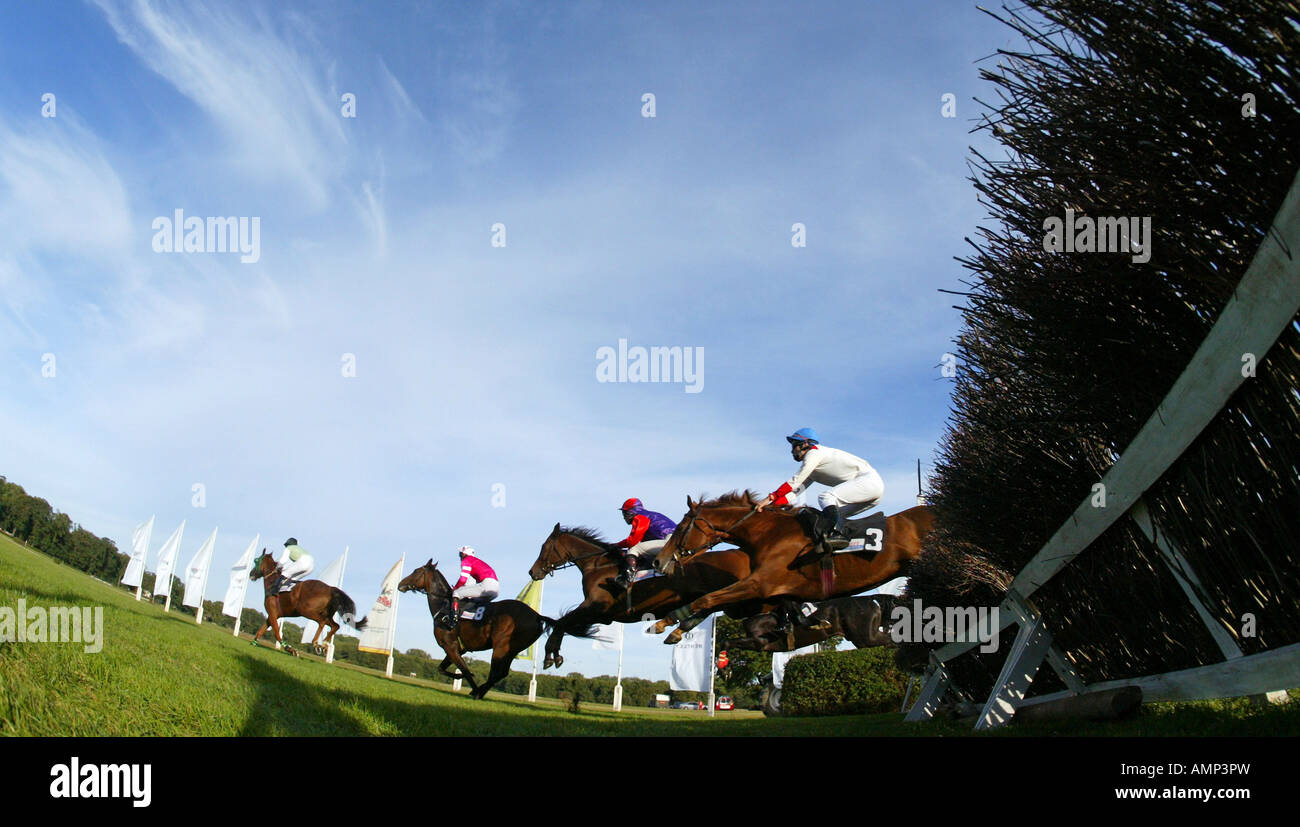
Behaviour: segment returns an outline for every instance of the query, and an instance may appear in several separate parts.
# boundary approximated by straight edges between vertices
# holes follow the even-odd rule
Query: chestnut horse
[[[318,580],[308,580],[297,583],[289,592],[272,593],[272,577],[278,570],[278,566],[264,548],[261,555],[253,561],[253,568],[249,575],[252,580],[263,579],[265,592],[266,623],[255,635],[252,645],[259,645],[260,638],[269,629],[273,629],[277,643],[286,647],[289,652],[294,653],[293,648],[283,643],[279,620],[284,617],[304,617],[317,622],[318,628],[311,646],[319,654],[323,648],[319,643],[321,633],[327,625],[331,628],[323,646],[327,648],[339,627],[332,617],[337,612],[345,623],[359,631],[365,628],[367,621],[354,622],[356,608],[354,602],[342,590]]]
[[[466,679],[471,687],[470,698],[481,699],[492,686],[508,674],[510,665],[517,655],[533,643],[555,620],[538,614],[526,604],[517,600],[495,601],[487,604],[481,621],[458,620],[455,629],[449,629],[438,623],[437,618],[450,610],[452,588],[431,558],[426,564],[416,569],[399,583],[399,591],[421,591],[426,594],[430,612],[434,619],[434,637],[446,654],[438,669],[448,677]],[[483,686],[477,684],[462,656],[463,652],[490,650],[493,654],[489,676]],[[457,674],[447,670],[452,662],[458,667]]]
[[[883,550],[872,554],[844,553],[829,555],[829,570],[824,573],[821,562],[812,555],[814,543],[794,510],[777,508],[755,511],[757,499],[752,492],[730,493],[710,502],[697,503],[687,497],[688,512],[656,558],[653,566],[671,576],[693,565],[705,550],[725,541],[737,546],[750,558],[750,573],[738,582],[694,600],[689,607],[690,614],[664,642],[672,645],[719,607],[726,607],[759,599],[794,598],[811,601],[855,594],[906,574],[910,563],[921,555],[923,539],[933,527],[933,514],[924,506],[915,506],[887,518]],[[655,634],[664,631],[671,622],[666,617],[653,627]]]
[[[705,553],[683,578],[654,577],[634,582],[630,590],[614,581],[621,571],[622,550],[602,539],[594,530],[583,527],[562,527],[558,522],[541,547],[538,557],[528,572],[534,581],[572,564],[582,573],[583,602],[557,620],[547,641],[544,668],[563,665],[560,649],[564,635],[587,630],[592,624],[629,623],[662,617],[685,606],[689,601],[734,583],[749,573],[749,557],[736,549]],[[729,617],[742,618],[769,608],[759,602],[728,608]]]

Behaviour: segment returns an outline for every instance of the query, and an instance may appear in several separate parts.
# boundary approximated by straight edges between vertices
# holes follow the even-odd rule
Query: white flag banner
[[[159,553],[159,560],[155,575],[155,581],[153,591],[155,595],[166,595],[170,593],[171,583],[175,568],[175,564],[185,525],[185,519],[164,544]]]
[[[813,653],[818,650],[819,644],[814,643],[790,652],[773,652],[772,657],[772,675],[774,688],[782,688],[784,672],[789,660],[795,656]]]
[[[125,585],[136,587],[141,586],[142,576],[144,572],[155,518],[151,516],[149,520],[135,528],[132,535],[132,550],[130,559],[121,581]]]
[[[611,624],[597,624],[597,630],[593,639],[593,650],[618,650],[622,647],[623,637],[623,624],[619,623]]]
[[[367,616],[367,627],[362,632],[358,646],[360,651],[382,654],[391,654],[396,621],[397,587],[402,578],[403,557],[390,571],[384,579],[380,594]]]
[[[255,536],[243,554],[235,564],[230,571],[230,580],[226,594],[224,598],[222,611],[224,615],[237,618],[241,616],[252,563],[260,540],[260,534]]]
[[[186,570],[184,595],[181,604],[197,608],[201,606],[204,594],[218,530],[216,528],[198,550]]]
[[[712,643],[713,639],[713,626],[716,616],[711,614],[708,619],[689,632],[673,648],[669,682],[671,690],[710,692],[713,663]]]
[[[332,587],[341,587],[342,579],[346,565],[348,548],[345,548],[343,555],[331,562],[322,572],[320,576],[312,579],[318,579]],[[302,640],[306,642],[314,639],[317,633],[319,624],[311,620],[306,620]]]

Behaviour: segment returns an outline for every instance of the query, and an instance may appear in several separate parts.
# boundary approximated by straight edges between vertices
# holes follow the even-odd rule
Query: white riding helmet
[[[458,548],[458,554],[462,557],[475,557],[476,553],[474,548],[466,545]]]

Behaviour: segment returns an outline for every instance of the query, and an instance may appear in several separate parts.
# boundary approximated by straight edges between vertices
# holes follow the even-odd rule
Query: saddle
[[[834,551],[835,554],[848,553],[873,553],[881,551],[884,547],[887,518],[883,511],[877,511],[863,518],[844,521],[844,529],[851,542],[846,548]],[[805,507],[796,515],[809,537],[817,537],[816,525],[821,512],[810,507]]]
[[[883,511],[877,511],[861,519],[845,521],[845,530],[850,540],[850,545],[839,553],[852,552],[877,552],[883,550],[887,522],[887,518]]]

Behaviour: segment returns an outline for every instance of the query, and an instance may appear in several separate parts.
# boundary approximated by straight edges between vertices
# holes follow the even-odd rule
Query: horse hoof
[[[658,621],[652,628],[652,634],[661,634],[667,629],[670,624],[667,618],[665,618]]]
[[[672,645],[676,644],[681,641],[684,635],[682,631],[679,629],[672,632],[664,641],[665,644]]]
[[[559,655],[556,655],[554,664],[557,669],[563,665],[564,661],[563,657]]]

